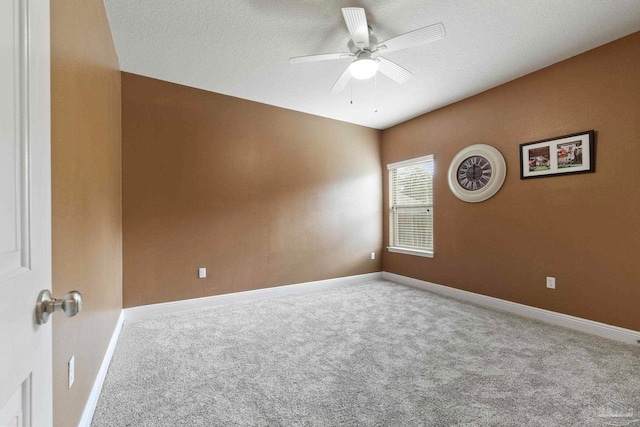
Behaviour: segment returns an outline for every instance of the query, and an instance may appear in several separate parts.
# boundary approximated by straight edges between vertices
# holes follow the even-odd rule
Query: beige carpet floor
[[[168,316],[125,323],[91,426],[564,426],[640,425],[640,346],[627,345],[503,313],[382,280],[338,289],[176,313]]]

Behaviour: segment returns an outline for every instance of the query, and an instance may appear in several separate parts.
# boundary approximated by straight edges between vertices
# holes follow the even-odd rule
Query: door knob
[[[38,324],[42,324],[47,323],[51,314],[57,311],[61,311],[68,317],[74,316],[80,312],[82,308],[82,295],[76,291],[72,291],[68,293],[61,299],[52,298],[50,291],[46,289],[40,292],[36,305],[36,319]]]

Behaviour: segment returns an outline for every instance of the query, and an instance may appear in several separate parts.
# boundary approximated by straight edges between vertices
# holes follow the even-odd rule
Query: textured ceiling
[[[432,110],[457,101],[629,34],[640,30],[640,0],[357,0],[351,1],[317,0],[105,0],[121,70],[219,93],[380,129],[384,129]],[[384,55],[415,74],[408,82],[399,85],[383,75],[365,81],[354,81],[341,93],[329,94],[331,87],[349,63],[349,59],[290,65],[288,57],[345,51],[349,36],[340,9],[347,6],[364,7],[373,32],[382,40],[437,22],[444,23],[447,37],[436,42]]]

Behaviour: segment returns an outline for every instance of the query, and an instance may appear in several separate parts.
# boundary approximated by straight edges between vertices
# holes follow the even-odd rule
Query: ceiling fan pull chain
[[[378,112],[377,103],[377,73],[374,77],[374,113],[376,113]]]
[[[353,105],[353,82],[350,82],[350,104]]]

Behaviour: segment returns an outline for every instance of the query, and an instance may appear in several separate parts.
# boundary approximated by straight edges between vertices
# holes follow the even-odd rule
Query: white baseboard
[[[324,290],[346,286],[382,278],[382,272],[371,273],[324,280],[288,285],[207,297],[155,304],[133,307],[124,309],[125,321],[131,321],[164,315],[185,310],[208,307],[233,303],[251,301],[287,295],[297,294],[310,291]]]
[[[90,427],[91,422],[97,405],[104,382],[122,327],[124,320],[124,311],[121,311],[105,354],[97,376],[95,380],[88,400],[86,404],[81,418],[78,427]]]
[[[382,277],[387,280],[429,291],[457,299],[474,303],[483,306],[511,313],[525,317],[595,335],[636,345],[640,342],[640,332],[581,318],[521,304],[458,289],[383,271]]]

